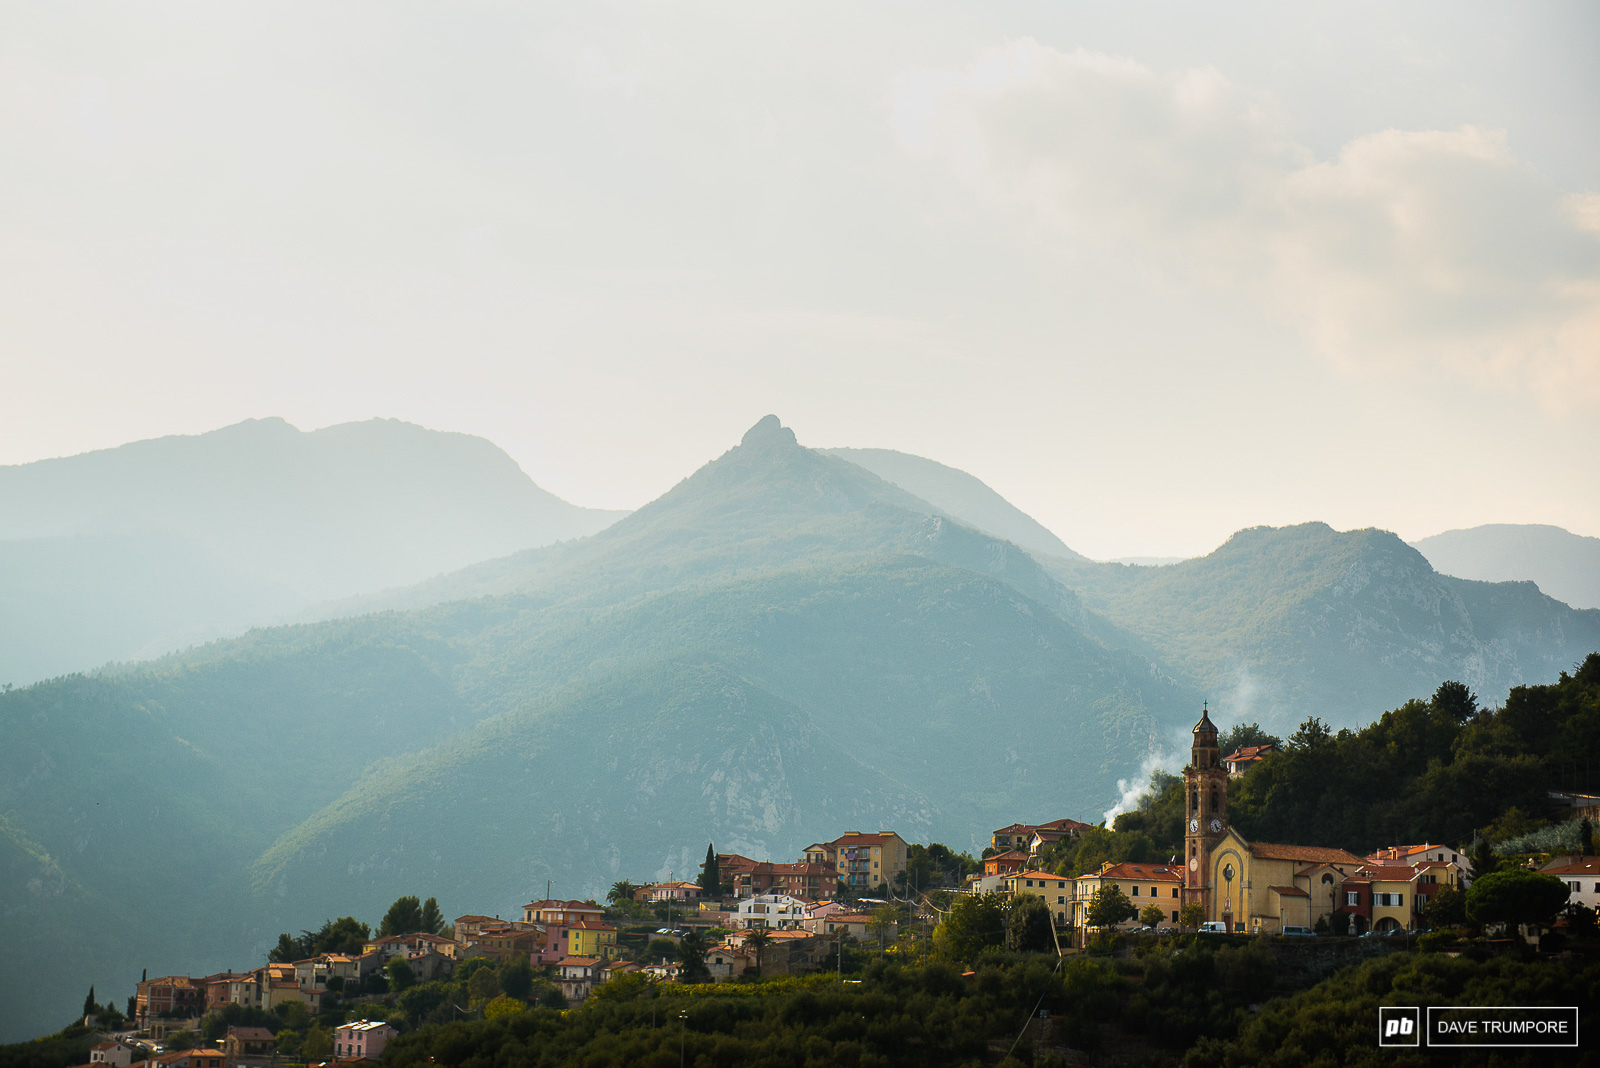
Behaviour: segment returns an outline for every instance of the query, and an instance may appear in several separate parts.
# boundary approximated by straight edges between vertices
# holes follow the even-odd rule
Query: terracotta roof
[[[1583,861],[1542,869],[1542,873],[1560,876],[1565,875],[1600,875],[1600,860],[1590,858]]]
[[[1242,746],[1223,760],[1227,762],[1244,762],[1261,759],[1266,755],[1279,749],[1275,742],[1256,746]]]
[[[1321,863],[1341,863],[1358,865],[1363,863],[1362,859],[1341,849],[1265,843],[1251,843],[1249,848],[1253,856],[1263,859],[1275,859]]]
[[[555,911],[560,910],[582,910],[598,912],[604,912],[603,908],[597,904],[582,901],[572,900],[547,899],[526,904],[524,909],[547,910]]]
[[[1008,879],[1019,879],[1052,880],[1064,882],[1072,882],[1071,877],[1049,872],[1037,870],[1027,870],[1018,872],[1006,877]]]
[[[458,917],[455,922],[459,923],[464,922],[470,923],[483,922],[494,922],[498,919],[494,917],[473,914],[469,914]]]
[[[1395,881],[1408,882],[1416,875],[1415,871],[1410,866],[1394,866],[1372,865],[1363,865],[1358,871],[1356,875],[1383,881]]]
[[[603,930],[616,931],[615,927],[601,921],[585,920],[580,920],[566,926],[570,930]]]
[[[275,1041],[275,1035],[269,1030],[263,1027],[251,1026],[230,1026],[228,1030],[228,1034],[242,1041]]]
[[[893,832],[848,832],[829,844],[835,847],[844,847],[864,845],[883,845],[898,835]]]
[[[1112,866],[1099,873],[1085,873],[1098,877],[1140,882],[1155,881],[1182,882],[1181,870],[1174,866],[1126,862]]]
[[[583,966],[588,967],[601,962],[601,958],[574,956],[570,956],[564,958],[557,962],[559,966]]]
[[[1305,897],[1309,898],[1309,893],[1305,890],[1299,888],[1273,885],[1268,888],[1282,896],[1293,897]]]

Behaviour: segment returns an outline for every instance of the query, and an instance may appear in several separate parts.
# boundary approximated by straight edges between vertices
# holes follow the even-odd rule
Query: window
[[[1173,911],[1171,914],[1171,918],[1172,922],[1177,923],[1179,920],[1179,912]]]
[[[1346,907],[1354,907],[1359,904],[1358,897],[1358,892],[1354,891],[1347,891],[1346,896]]]
[[[1175,886],[1171,888],[1171,896],[1176,899],[1179,895],[1179,889]]]
[[[1150,897],[1159,897],[1159,888],[1154,886],[1150,887]]]
[[[1138,886],[1132,886],[1132,896],[1140,896],[1140,890]]]

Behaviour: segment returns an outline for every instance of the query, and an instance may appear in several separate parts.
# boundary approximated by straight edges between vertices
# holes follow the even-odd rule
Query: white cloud
[[[1504,133],[1465,126],[1455,131],[1384,131],[1350,140],[1333,159],[1321,160],[1285,134],[1287,124],[1268,98],[1245,91],[1209,67],[1162,74],[1131,60],[1083,51],[1066,53],[1022,39],[984,53],[966,70],[925,72],[900,78],[891,97],[896,132],[906,148],[942,162],[985,201],[1045,237],[1087,255],[1130,253],[1165,275],[1231,290],[1298,324],[1315,346],[1341,365],[1369,372],[1448,370],[1492,386],[1523,387],[1557,410],[1600,398],[1600,196],[1566,195],[1513,155]]]

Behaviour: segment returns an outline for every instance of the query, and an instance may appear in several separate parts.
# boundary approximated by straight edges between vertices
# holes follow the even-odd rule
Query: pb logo
[[[1399,1046],[1414,1047],[1420,1045],[1420,1030],[1419,1009],[1415,1007],[1379,1007],[1379,1046]]]

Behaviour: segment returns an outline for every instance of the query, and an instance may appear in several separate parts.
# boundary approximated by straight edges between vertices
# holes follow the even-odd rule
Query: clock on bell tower
[[[1190,762],[1183,772],[1186,799],[1185,834],[1185,864],[1183,898],[1185,904],[1196,902],[1206,908],[1209,919],[1208,883],[1210,851],[1227,827],[1227,773],[1221,762],[1216,728],[1209,718],[1208,708],[1203,706],[1201,719],[1194,727]]]

